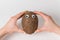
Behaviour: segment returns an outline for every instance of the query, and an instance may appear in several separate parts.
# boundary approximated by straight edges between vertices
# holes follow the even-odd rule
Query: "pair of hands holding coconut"
[[[42,12],[36,11],[34,11],[34,13],[40,15],[45,21],[42,27],[36,30],[35,32],[43,32],[41,31],[53,32],[59,34],[60,34],[60,29],[59,25],[57,25],[54,21],[51,16],[47,15]],[[18,19],[22,17],[24,14],[24,12],[20,12],[20,13],[10,18],[10,19],[4,27],[4,29],[3,27],[0,31],[0,35],[2,35],[6,33],[8,34],[11,33],[16,32],[20,32],[24,33],[25,32],[21,29],[19,29],[17,24],[16,24]]]

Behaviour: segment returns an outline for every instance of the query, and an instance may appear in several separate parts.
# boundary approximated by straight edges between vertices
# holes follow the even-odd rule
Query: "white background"
[[[32,11],[36,10],[41,11],[51,16],[52,16],[52,17],[57,24],[60,25],[60,0],[0,0],[0,28],[4,27],[4,26],[7,22],[11,16],[16,15],[18,13],[22,11],[28,10]],[[14,33],[14,34],[7,37],[6,40],[60,40],[60,35],[59,35],[52,33],[45,32],[41,32],[39,33],[35,33],[31,35],[20,33]],[[41,19],[43,18],[40,18],[40,20],[41,22],[39,23],[42,23],[43,21]]]

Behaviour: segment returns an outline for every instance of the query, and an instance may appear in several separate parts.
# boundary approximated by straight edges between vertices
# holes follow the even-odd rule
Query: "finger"
[[[40,31],[42,30],[38,29],[34,32],[42,32]]]
[[[43,16],[43,18],[45,21],[48,15],[44,14],[43,12],[35,11],[33,12],[37,14],[39,14],[42,18]]]
[[[21,29],[19,29],[18,32],[23,33],[25,32]]]
[[[40,28],[35,31],[36,32],[40,32],[44,31]]]
[[[39,28],[34,32],[41,32],[46,31],[46,27],[44,26],[43,26]]]
[[[20,13],[16,15],[11,17],[10,21],[13,21],[15,24],[17,20],[23,16],[25,12],[20,12]]]
[[[24,12],[20,12],[20,13],[14,16],[14,18],[18,19],[22,17],[24,14]]]

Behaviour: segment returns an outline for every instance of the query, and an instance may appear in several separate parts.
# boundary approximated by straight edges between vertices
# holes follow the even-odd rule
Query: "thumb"
[[[19,29],[18,31],[19,33],[23,33],[25,32],[21,29]]]
[[[46,30],[44,29],[46,28],[42,27],[38,29],[34,32],[41,32]]]
[[[42,32],[42,30],[40,29],[38,29],[34,32]]]

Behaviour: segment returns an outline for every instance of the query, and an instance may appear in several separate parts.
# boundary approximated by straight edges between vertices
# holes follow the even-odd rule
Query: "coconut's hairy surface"
[[[38,18],[35,13],[34,13],[30,11],[26,11],[22,18],[22,27],[24,31],[28,34],[32,34],[33,33],[37,30],[38,26]],[[27,17],[27,15],[28,15],[28,16]]]

